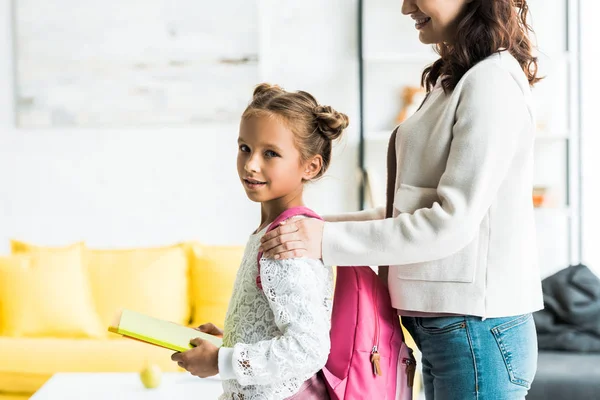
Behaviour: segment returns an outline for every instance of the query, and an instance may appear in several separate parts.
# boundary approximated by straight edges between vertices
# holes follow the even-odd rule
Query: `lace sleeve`
[[[322,368],[326,363],[330,348],[330,308],[332,285],[329,275],[329,270],[319,261],[304,259],[276,260],[262,258],[261,263],[261,279],[264,292],[273,311],[275,322],[282,334],[274,339],[260,342],[251,345],[238,343],[234,346],[232,363],[237,381],[242,385],[262,385],[304,376],[309,377]]]

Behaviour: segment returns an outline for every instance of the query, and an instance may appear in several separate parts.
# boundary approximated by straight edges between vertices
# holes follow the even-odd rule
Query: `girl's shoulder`
[[[281,285],[290,285],[298,289],[306,290],[306,288],[312,288],[309,290],[325,290],[332,281],[333,271],[331,267],[325,266],[321,260],[307,258],[301,257],[302,258],[277,259],[260,259],[261,267],[260,272],[262,279],[263,285],[275,285],[281,288]]]
[[[303,215],[297,215],[292,217],[291,217],[285,220],[286,222],[290,221],[294,221],[308,218],[311,218]]]
[[[280,222],[279,223],[280,226],[283,223],[287,223],[285,224],[292,222],[308,218],[312,218],[311,217],[303,215],[296,215],[285,219]],[[267,231],[266,227],[263,234],[267,232]],[[270,226],[269,229],[270,231]]]

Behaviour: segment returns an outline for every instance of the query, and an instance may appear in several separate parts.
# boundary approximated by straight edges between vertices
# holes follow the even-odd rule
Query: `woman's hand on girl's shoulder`
[[[298,219],[285,221],[278,227],[272,231],[265,234],[261,240],[261,250],[266,258],[284,259],[305,257],[307,258],[318,259],[322,259],[322,245],[324,222],[318,219],[309,218]]]

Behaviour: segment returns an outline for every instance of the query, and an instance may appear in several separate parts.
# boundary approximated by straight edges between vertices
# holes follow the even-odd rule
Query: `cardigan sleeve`
[[[324,225],[322,251],[324,265],[398,265],[430,261],[447,257],[457,252],[470,243],[477,231],[485,214],[492,204],[499,188],[506,176],[523,135],[529,131],[533,132],[533,120],[523,92],[509,72],[498,65],[491,63],[482,68],[478,68],[465,77],[458,100],[447,163],[436,190],[438,200],[429,208],[422,208],[410,213],[400,213],[397,217],[380,220],[357,222],[330,222]]]
[[[381,219],[385,218],[385,207],[378,207],[377,208],[341,214],[324,216],[324,220],[330,222],[360,221],[368,221]]]

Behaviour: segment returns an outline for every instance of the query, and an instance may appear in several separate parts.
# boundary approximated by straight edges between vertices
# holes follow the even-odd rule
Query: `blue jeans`
[[[425,395],[427,400],[467,400],[471,399],[484,400],[507,400],[524,399],[529,389],[537,368],[537,339],[534,322],[531,313],[522,316],[482,319],[478,317],[462,316],[434,317],[430,318],[412,317],[402,317],[403,324],[413,337],[422,354],[422,365]]]

